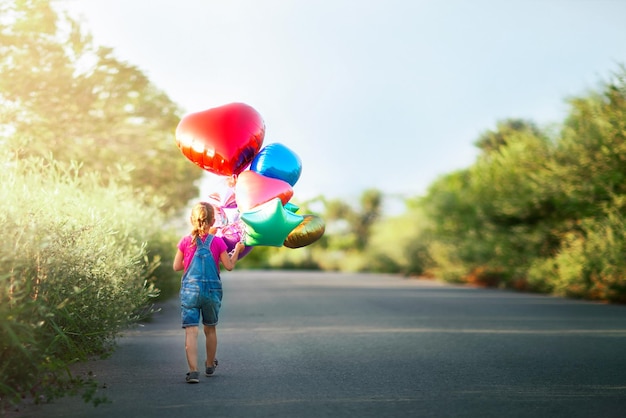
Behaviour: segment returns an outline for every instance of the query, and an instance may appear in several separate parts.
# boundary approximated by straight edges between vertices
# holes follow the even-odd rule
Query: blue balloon
[[[300,158],[291,150],[284,145],[279,143],[273,143],[266,146],[260,150],[251,163],[250,170],[267,177],[283,180],[293,186],[298,180],[301,174],[302,168],[302,164]]]

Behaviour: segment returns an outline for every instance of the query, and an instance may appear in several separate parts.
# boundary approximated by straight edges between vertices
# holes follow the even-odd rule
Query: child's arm
[[[220,260],[226,270],[231,271],[235,267],[240,251],[245,247],[243,243],[238,242],[235,247],[233,252],[230,256],[227,251],[223,251],[220,255]]]
[[[178,249],[174,259],[173,265],[173,269],[174,271],[178,271],[183,270],[184,266],[183,261],[183,252]]]

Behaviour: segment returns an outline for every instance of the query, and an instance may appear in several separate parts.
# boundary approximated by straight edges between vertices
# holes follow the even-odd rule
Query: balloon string
[[[247,235],[247,229],[245,225],[243,225],[239,227],[241,227],[240,239],[239,243],[240,242],[245,244],[245,242]]]

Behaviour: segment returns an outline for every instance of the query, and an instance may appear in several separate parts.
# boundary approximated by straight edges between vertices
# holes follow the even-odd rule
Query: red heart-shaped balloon
[[[185,115],[178,124],[175,134],[177,146],[188,159],[200,167],[215,174],[228,176],[242,172],[252,161],[261,148],[263,143],[265,132],[264,122],[258,112],[248,105],[241,103],[233,103],[222,106]]]
[[[284,206],[293,196],[293,190],[289,183],[285,181],[264,176],[253,171],[247,170],[242,173],[238,176],[235,188],[235,197],[238,209],[242,213],[269,201],[275,198],[279,198]]]

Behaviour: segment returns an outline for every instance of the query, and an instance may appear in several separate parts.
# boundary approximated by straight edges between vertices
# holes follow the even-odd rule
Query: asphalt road
[[[26,405],[17,416],[24,417],[232,417],[581,417],[626,417],[626,308],[543,296],[458,286],[392,276],[295,272],[256,272],[242,271],[223,273],[225,293],[218,334],[218,356],[220,363],[215,375],[193,386],[184,382],[186,366],[177,300],[165,303],[152,322],[126,333],[112,357],[86,365],[103,385],[98,392],[111,402],[95,407],[79,398],[64,398],[46,405]]]

